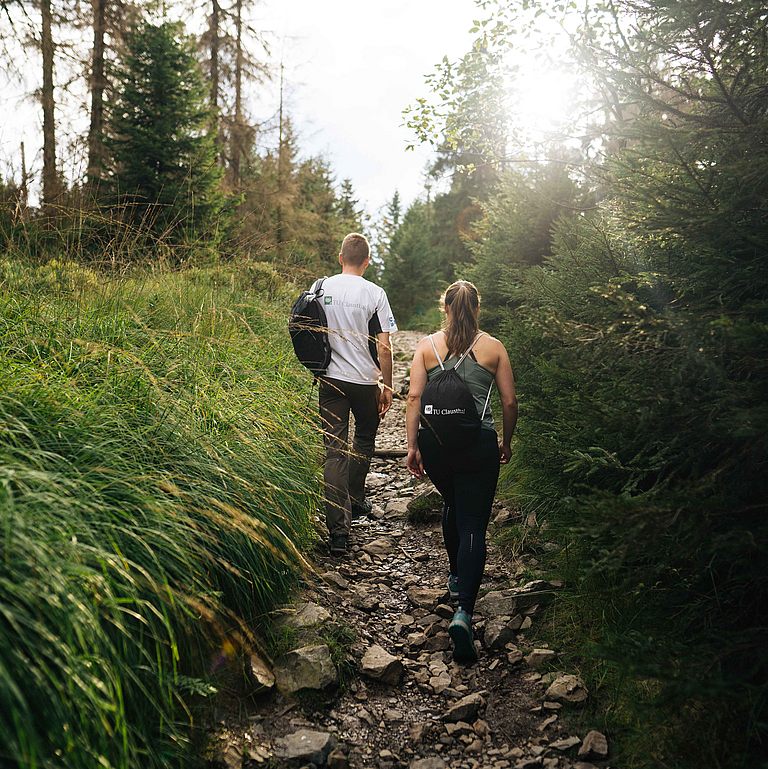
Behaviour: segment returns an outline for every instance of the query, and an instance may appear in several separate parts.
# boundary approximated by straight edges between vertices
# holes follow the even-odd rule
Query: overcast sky
[[[254,13],[255,26],[268,32],[274,65],[285,62],[286,101],[299,133],[299,144],[304,154],[323,154],[330,160],[339,180],[349,176],[368,211],[374,215],[397,188],[406,202],[422,192],[425,165],[431,154],[426,147],[410,153],[404,150],[410,138],[402,118],[402,109],[425,92],[424,77],[444,55],[457,59],[471,44],[469,30],[475,10],[474,0],[325,0],[263,0]],[[5,81],[0,89],[0,156],[6,174],[19,172],[19,141],[25,140],[28,167],[39,176],[42,155],[41,110],[31,95],[39,85],[37,65],[29,61],[26,84],[9,86]],[[76,93],[72,99],[80,113],[60,111],[59,156],[73,156],[66,145],[87,132],[86,100]],[[277,84],[256,87],[249,101],[256,118],[262,120],[277,111],[278,91]]]

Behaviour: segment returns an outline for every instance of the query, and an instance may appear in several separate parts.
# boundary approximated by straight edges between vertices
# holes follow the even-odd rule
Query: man
[[[329,339],[332,353],[326,375],[320,379],[319,402],[324,431],[325,457],[324,469],[326,520],[330,535],[331,554],[342,556],[348,548],[352,516],[370,512],[370,505],[365,499],[365,482],[374,448],[376,434],[380,420],[392,405],[392,355],[389,337],[397,328],[385,291],[362,277],[370,262],[370,248],[365,236],[353,232],[344,238],[339,256],[342,272],[325,280],[322,299],[327,318]],[[354,444],[350,453],[348,444],[350,410],[355,419]],[[384,389],[378,388],[380,378]]]

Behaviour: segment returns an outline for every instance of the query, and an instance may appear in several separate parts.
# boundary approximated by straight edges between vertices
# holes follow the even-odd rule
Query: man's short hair
[[[341,248],[341,254],[342,260],[345,264],[356,267],[360,267],[370,255],[370,249],[368,241],[362,234],[356,233],[350,233],[344,238]]]

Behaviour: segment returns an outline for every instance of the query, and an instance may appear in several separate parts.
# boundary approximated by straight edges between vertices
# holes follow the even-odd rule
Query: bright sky
[[[424,169],[432,153],[426,147],[409,153],[404,150],[411,136],[403,124],[402,110],[417,97],[427,93],[423,78],[446,55],[455,59],[465,53],[471,44],[470,28],[477,13],[473,0],[390,0],[386,4],[369,0],[265,0],[262,16],[265,28],[274,24],[275,39],[283,39],[290,108],[301,131],[301,145],[312,153],[322,153],[330,158],[339,178],[350,177],[370,213],[375,213],[397,188],[406,202],[416,197],[423,189]]]
[[[404,150],[410,138],[402,118],[402,109],[425,92],[424,77],[444,55],[458,59],[471,45],[471,19],[478,16],[473,0],[390,0],[386,3],[358,0],[264,0],[255,8],[254,25],[270,33],[274,64],[279,64],[281,53],[285,64],[286,102],[299,133],[299,144],[304,154],[323,154],[330,160],[339,180],[349,176],[368,212],[375,215],[397,188],[406,203],[421,193],[430,150],[425,147],[409,153]],[[19,141],[25,140],[28,167],[38,176],[42,160],[41,110],[29,95],[38,85],[37,65],[28,64],[26,84],[9,87],[5,81],[0,88],[0,172],[19,176]],[[64,124],[59,133],[60,155],[72,155],[66,144],[87,132],[87,115],[84,102],[78,96],[79,113],[59,114]],[[256,119],[265,119],[277,111],[278,91],[276,83],[257,87],[251,103]],[[82,157],[73,164],[82,168]]]

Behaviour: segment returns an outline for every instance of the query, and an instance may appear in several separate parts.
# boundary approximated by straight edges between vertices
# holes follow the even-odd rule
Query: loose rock
[[[381,681],[390,685],[397,685],[404,674],[404,667],[401,661],[396,657],[392,655],[379,645],[375,644],[368,648],[361,662],[361,669],[364,674],[373,679]]]
[[[588,696],[588,691],[582,680],[577,676],[569,674],[559,674],[548,688],[545,695],[548,699],[558,701],[573,703],[580,703],[585,701]]]
[[[583,758],[589,758],[602,759],[607,757],[608,753],[608,748],[607,739],[603,733],[593,730],[586,735],[578,752],[578,757]]]
[[[305,729],[301,729],[293,733],[278,739],[275,744],[275,755],[291,765],[300,766],[308,762],[317,765],[323,765],[336,742],[330,733]]]
[[[470,722],[474,720],[485,703],[483,697],[478,693],[474,693],[464,697],[452,705],[442,716],[443,721],[455,722],[464,721]]]
[[[337,683],[337,672],[333,664],[328,646],[324,644],[319,644],[304,647],[288,652],[276,662],[274,671],[277,687],[282,694],[294,694],[302,689],[315,690],[321,690]]]

